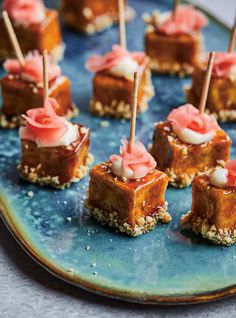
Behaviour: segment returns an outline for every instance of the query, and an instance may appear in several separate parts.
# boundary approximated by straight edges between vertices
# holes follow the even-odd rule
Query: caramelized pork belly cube
[[[195,33],[183,35],[166,35],[161,33],[157,31],[146,32],[145,38],[145,42],[146,52],[150,59],[150,68],[154,71],[158,73],[166,73],[183,75],[187,75],[193,73],[193,67],[199,64],[198,60],[199,54],[202,49],[201,41],[201,37],[199,33]]]
[[[156,124],[154,132],[153,141],[151,152],[157,163],[157,167],[168,175],[170,179],[170,184],[177,187],[182,187],[189,186],[195,176],[204,172],[209,171],[218,166],[224,166],[225,162],[229,159],[231,141],[228,135],[221,129],[217,130],[215,137],[209,142],[198,145],[188,144],[180,141],[172,129],[171,123],[167,122],[161,122]]]
[[[133,83],[133,79],[127,79],[122,77],[118,77],[108,73],[109,72],[99,72],[94,76],[93,83],[93,98],[91,101],[90,106],[91,112],[98,116],[109,116],[119,118],[130,118],[131,112],[132,97]],[[140,72],[140,78],[138,92],[138,100],[137,111],[138,113],[146,111],[148,107],[148,101],[153,97],[154,93],[153,88],[150,77],[150,71],[146,65]]]
[[[20,43],[21,49],[25,54],[30,51],[37,50],[42,53],[45,49],[49,52],[55,60],[59,60],[62,56],[61,37],[59,22],[58,14],[56,10],[46,10],[46,18],[42,23],[38,24],[32,24],[27,27],[13,21],[12,22],[16,35]],[[10,41],[5,28],[4,23],[2,18],[0,18],[0,60],[2,61],[10,57],[14,57],[14,52]]]
[[[62,189],[68,186],[73,182],[77,182],[86,175],[88,166],[91,162],[91,156],[88,152],[90,143],[90,133],[88,128],[77,125],[80,134],[78,140],[68,146],[52,147],[38,147],[35,142],[27,140],[21,140],[22,149],[22,153],[20,165],[18,166],[18,170],[22,178],[28,181],[42,185],[42,186],[47,185]]]
[[[157,221],[168,222],[171,220],[170,216],[166,211],[165,193],[168,183],[168,177],[163,173],[157,170],[155,170],[147,175],[143,179],[129,181],[119,179],[111,172],[109,163],[102,163],[92,168],[90,174],[89,194],[87,202],[87,206],[98,221],[109,226],[117,228],[121,231],[133,236],[139,235],[148,231],[155,227]]]
[[[11,128],[19,126],[22,122],[21,118],[21,114],[24,114],[30,108],[36,108],[41,107],[43,100],[43,90],[42,85],[38,85],[34,83],[30,83],[23,80],[17,76],[14,76],[10,74],[3,77],[1,81],[3,103],[2,107],[0,111],[0,126],[7,128]],[[59,107],[56,111],[58,115],[69,117],[76,115],[76,107],[72,104],[71,95],[71,89],[70,80],[64,76],[59,76],[56,80],[49,82],[49,96],[55,98],[59,106]]]
[[[118,21],[118,0],[95,0],[82,0],[78,1],[74,0],[63,0],[61,8],[62,16],[65,23],[80,32],[90,34],[101,31],[111,26],[113,23]]]
[[[209,91],[206,106],[206,110],[210,113],[214,114],[214,116],[222,122],[227,121],[236,121],[236,80],[232,80],[229,78],[212,77],[211,79]],[[200,99],[201,95],[201,85],[198,84],[203,82],[205,71],[205,66],[196,67],[192,76],[192,86],[187,88],[186,89],[186,94],[187,100],[195,105],[199,104]]]
[[[211,185],[209,175],[204,174],[195,178],[192,185],[192,206],[191,211],[181,218],[181,224],[190,224],[190,225],[195,233],[200,234],[204,237],[218,244],[229,245],[235,243],[236,239],[236,188],[219,188]]]

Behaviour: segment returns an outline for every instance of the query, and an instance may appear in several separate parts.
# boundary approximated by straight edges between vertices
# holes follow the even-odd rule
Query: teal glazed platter
[[[29,255],[48,271],[71,284],[102,295],[128,301],[151,304],[180,304],[206,302],[222,298],[236,293],[236,246],[228,247],[213,245],[180,226],[180,217],[191,208],[191,187],[184,189],[167,188],[167,198],[173,219],[168,225],[158,224],[154,230],[139,237],[131,238],[98,224],[83,207],[88,185],[89,177],[63,191],[39,187],[20,180],[16,168],[20,158],[20,146],[17,130],[0,130],[0,195],[1,217],[12,234]],[[118,26],[94,36],[84,37],[62,26],[63,36],[66,46],[65,57],[61,65],[64,74],[70,77],[72,84],[73,99],[80,109],[80,115],[74,120],[91,127],[91,152],[95,158],[94,164],[107,160],[110,154],[119,153],[120,139],[129,134],[129,121],[93,117],[90,113],[88,105],[91,94],[91,85],[92,75],[85,70],[84,63],[91,53],[103,53],[111,49],[111,45],[118,42]],[[172,108],[185,102],[183,86],[190,82],[190,78],[182,79],[165,76],[152,76],[156,94],[150,105],[150,110],[137,119],[137,137],[147,146],[151,141],[154,122],[164,119]],[[136,18],[127,25],[127,41],[129,50],[143,50],[143,41],[145,26],[142,20],[142,12],[150,12],[157,8],[162,11],[170,10],[172,1],[130,0],[130,5],[136,10]],[[229,37],[229,31],[211,18],[209,24],[204,30],[206,50],[226,50]],[[235,123],[222,125],[234,142],[230,156],[235,157],[236,133]],[[48,1],[49,6],[56,3]]]

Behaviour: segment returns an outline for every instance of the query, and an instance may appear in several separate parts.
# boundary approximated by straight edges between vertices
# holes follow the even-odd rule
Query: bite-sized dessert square
[[[63,0],[61,7],[62,16],[65,24],[71,27],[80,32],[88,34],[93,34],[102,31],[118,21],[119,14],[118,9],[118,0],[95,0],[97,1],[89,0],[82,0],[78,1],[72,0]],[[129,20],[133,18],[134,12],[131,8],[126,5],[127,1],[125,1],[125,11],[126,19]]]
[[[3,9],[7,11],[10,18],[21,48],[23,54],[33,50],[37,50],[42,53],[45,49],[50,53],[54,60],[60,60],[63,56],[64,50],[60,30],[58,13],[56,10],[46,9],[42,1],[40,0],[28,0],[25,6],[25,1],[17,0],[3,0]],[[3,18],[0,16],[0,60],[4,61],[7,58],[15,56],[11,43],[5,28]]]
[[[224,166],[225,162],[229,159],[231,141],[229,137],[208,114],[204,114],[201,118],[198,111],[193,105],[185,105],[171,112],[168,117],[167,121],[155,124],[151,153],[157,162],[157,168],[166,173],[170,179],[170,184],[176,187],[185,187],[190,185],[195,176],[211,170],[218,166]],[[183,128],[177,127],[176,122],[183,126],[190,116],[190,120],[188,126]],[[201,132],[201,128],[205,126],[206,130]],[[187,120],[185,118],[187,112]]]
[[[130,118],[131,112],[132,97],[133,77],[134,72],[138,71],[139,81],[137,113],[145,112],[148,108],[148,103],[154,94],[154,91],[151,80],[150,71],[148,67],[148,59],[143,52],[131,53],[129,52],[119,46],[114,46],[113,51],[108,53],[97,61],[97,57],[92,56],[88,61],[86,65],[88,70],[95,72],[93,80],[93,95],[90,104],[90,109],[92,113],[98,116],[108,116],[118,118]]]
[[[182,217],[181,223],[190,225],[194,232],[215,243],[229,246],[236,242],[236,177],[235,179],[236,171],[235,167],[236,161],[234,160],[227,163],[225,169],[216,169],[210,174],[205,174],[194,179],[192,189],[192,204],[191,211]]]
[[[183,75],[187,75],[192,73],[195,66],[199,64],[199,56],[202,51],[202,37],[200,32],[202,27],[204,27],[207,23],[207,19],[202,13],[190,6],[182,5],[177,7],[175,16],[170,12],[161,13],[155,10],[151,15],[145,14],[144,19],[147,25],[145,36],[145,43],[146,53],[150,59],[150,68],[157,73],[163,73]]]
[[[30,108],[37,108],[41,106],[43,101],[42,69],[41,62],[41,56],[36,53],[30,53],[25,59],[25,66],[22,70],[16,60],[7,60],[4,65],[8,73],[0,80],[3,102],[0,111],[0,126],[6,128],[12,128],[20,126],[22,122],[21,114],[23,114]],[[70,81],[67,77],[62,75],[59,66],[50,63],[49,68],[50,71],[49,76],[49,96],[55,98],[58,103],[58,108],[56,111],[58,115],[70,118],[76,115],[78,111],[71,99],[71,85]]]
[[[42,186],[51,186],[60,189],[70,186],[72,182],[77,182],[87,174],[88,165],[92,162],[92,157],[89,153],[90,139],[90,133],[89,129],[82,125],[72,124],[63,117],[56,115],[55,110],[58,102],[51,98],[46,100],[44,108],[40,108],[28,110],[24,118],[26,121],[26,126],[20,128],[20,135],[22,152],[21,159],[18,169],[20,175],[23,179],[33,183],[37,183]]]
[[[142,163],[130,165],[131,166],[122,169],[123,160],[121,164],[121,157],[117,157],[112,156],[110,161],[97,165],[90,170],[90,180],[88,197],[87,202],[87,206],[98,221],[102,223],[118,229],[120,231],[132,236],[140,235],[154,228],[158,220],[165,223],[169,222],[172,219],[167,211],[167,204],[165,200],[165,193],[168,183],[168,178],[164,173],[154,169],[155,163],[152,157],[154,164],[149,162],[150,158],[145,159]],[[142,165],[151,165],[149,171],[141,175],[133,176],[134,169],[138,175],[142,169]],[[125,142],[122,153],[128,144]]]
[[[212,76],[206,106],[206,110],[210,113],[214,115],[217,119],[223,122],[228,121],[236,121],[236,52],[229,53],[216,53]],[[204,59],[200,65],[195,68],[192,77],[192,87],[186,87],[186,96],[188,101],[192,103],[198,104],[200,100],[201,94],[201,88],[199,85],[203,80],[207,63],[207,59]]]

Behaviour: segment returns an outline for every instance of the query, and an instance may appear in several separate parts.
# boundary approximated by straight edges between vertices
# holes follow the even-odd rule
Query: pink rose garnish
[[[24,25],[37,24],[42,22],[45,18],[45,8],[43,2],[40,0],[4,0],[3,3],[3,10],[6,10],[11,18],[16,22]]]
[[[52,146],[65,134],[68,128],[66,124],[66,119],[63,117],[57,115],[55,111],[58,107],[56,100],[52,98],[46,98],[43,108],[39,108],[31,109],[27,111],[26,115],[21,115],[26,121],[26,126],[21,128],[19,132],[20,139],[23,139],[40,142],[41,146],[46,146],[44,147]]]
[[[20,75],[22,79],[29,82],[33,82],[38,83],[43,81],[42,57],[37,51],[36,51],[27,54],[25,58],[25,66],[21,67],[19,62],[15,59],[8,59],[4,62],[3,66],[6,71],[11,74],[16,75]],[[55,64],[53,64],[50,57],[48,57],[48,77],[49,81],[53,80],[58,77],[61,73],[61,70],[59,66]]]
[[[136,180],[144,177],[156,167],[156,163],[153,157],[148,152],[145,147],[142,143],[137,141],[132,145],[130,149],[128,140],[121,140],[122,145],[124,145],[120,147],[120,155],[110,155],[110,159],[112,163],[112,170],[115,175],[126,178],[132,180],[132,179]]]
[[[236,52],[229,53],[227,52],[217,52],[215,55],[215,59],[212,72],[212,76],[215,77],[222,77],[226,78],[230,77],[230,72],[232,67],[235,66],[236,68]]]
[[[182,130],[186,128],[187,128],[196,132],[200,134],[204,134],[217,131],[219,127],[217,123],[212,117],[205,113],[201,114],[200,115],[199,110],[192,105],[190,104],[185,104],[185,105],[178,107],[178,108],[171,111],[167,118],[178,130]]]
[[[172,15],[171,15],[160,25],[158,26],[158,30],[163,33],[170,35],[184,34],[188,34],[194,31],[198,31],[205,26],[208,22],[204,14],[190,6],[181,5],[177,7],[176,15],[174,19]]]
[[[236,159],[233,160],[229,161],[228,161],[225,166],[225,170],[226,169],[228,170],[227,181],[227,186],[234,187],[236,186]]]
[[[99,55],[92,55],[87,61],[85,65],[85,66],[88,71],[96,73],[96,72],[108,70],[112,68],[118,64],[118,62],[124,58],[129,57],[136,61],[139,65],[140,64],[142,63],[145,57],[145,53],[141,52],[136,52],[132,53],[122,47],[118,45],[113,45],[112,47],[112,51],[107,53],[103,56]]]

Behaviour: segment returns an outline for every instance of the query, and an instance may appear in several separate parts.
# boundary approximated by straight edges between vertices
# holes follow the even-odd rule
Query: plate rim
[[[93,293],[106,297],[118,300],[135,303],[151,305],[183,305],[205,303],[223,299],[236,294],[236,284],[224,288],[202,293],[183,296],[161,296],[157,294],[142,293],[125,291],[119,288],[105,287],[99,285],[99,283],[92,283],[82,278],[77,274],[73,275],[62,268],[56,265],[50,260],[47,259],[39,250],[35,249],[27,239],[27,236],[12,215],[5,202],[4,201],[6,200],[0,197],[0,216],[9,231],[14,238],[23,249],[34,261],[48,272],[65,282]]]
[[[161,305],[165,306],[172,305],[172,306],[179,305],[201,304],[219,300],[236,295],[236,284],[224,288],[202,293],[195,294],[187,296],[163,296],[145,293],[129,292],[116,288],[99,286],[99,284],[93,284],[83,279],[78,275],[72,275],[49,260],[42,254],[38,250],[33,248],[26,238],[28,235],[24,235],[24,231],[20,229],[20,226],[12,216],[10,211],[7,207],[8,203],[4,203],[5,199],[1,198],[1,192],[0,194],[0,217],[8,230],[15,240],[20,246],[31,258],[35,262],[49,273],[61,280],[69,284],[87,291],[107,298],[133,303],[148,305]],[[227,31],[230,31],[229,27],[216,17],[197,4],[196,7],[206,14],[210,19],[214,21]],[[189,3],[185,0],[183,0],[183,3]]]

